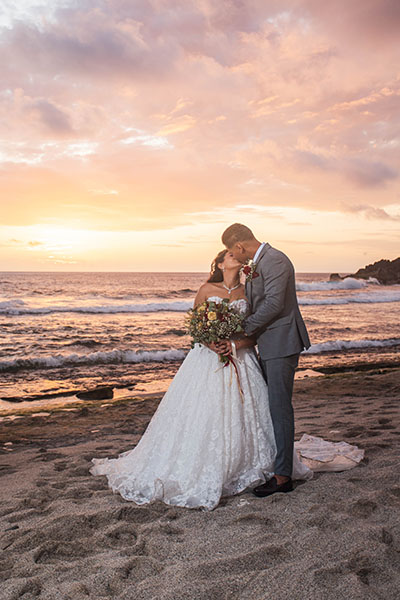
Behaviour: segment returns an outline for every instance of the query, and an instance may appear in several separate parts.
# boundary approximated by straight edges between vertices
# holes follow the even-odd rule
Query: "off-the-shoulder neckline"
[[[215,299],[220,300],[225,300],[229,298],[225,298],[217,296],[211,296],[206,299],[208,302],[209,300],[214,301]],[[229,304],[232,304],[236,302],[248,302],[246,298],[238,298],[240,299],[236,299],[229,302]]]

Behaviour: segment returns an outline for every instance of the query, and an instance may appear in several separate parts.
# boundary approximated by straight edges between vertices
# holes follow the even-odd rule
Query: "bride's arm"
[[[195,298],[193,307],[195,308],[204,302],[205,302],[208,296],[209,292],[209,287],[206,283],[201,286],[198,291]],[[216,345],[213,341],[212,343],[206,344],[210,349],[217,353],[218,353],[216,346]]]
[[[256,338],[253,336],[240,336],[242,337],[226,340],[222,340],[216,344],[217,349],[219,353],[223,353],[224,354],[232,352],[232,343],[233,341],[237,350],[245,348],[249,348],[255,346],[256,342]]]
[[[203,284],[199,289],[196,295],[194,302],[194,308],[195,308],[204,302],[207,298],[208,287],[207,284]]]

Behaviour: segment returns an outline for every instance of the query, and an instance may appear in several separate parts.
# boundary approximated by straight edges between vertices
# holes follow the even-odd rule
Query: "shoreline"
[[[12,419],[28,416],[47,416],[56,412],[69,412],[76,411],[84,407],[93,408],[98,407],[102,408],[115,404],[129,402],[137,399],[144,400],[150,398],[162,398],[174,376],[171,374],[170,380],[162,382],[169,385],[160,385],[156,381],[154,386],[158,390],[149,392],[141,391],[135,391],[133,387],[106,385],[104,387],[112,387],[116,392],[112,398],[98,400],[78,400],[76,391],[64,392],[21,399],[8,399],[4,402],[10,402],[11,406],[7,407],[0,404],[0,423]],[[374,363],[359,363],[351,365],[342,365],[322,367],[315,369],[304,367],[297,368],[295,381],[316,377],[356,373],[363,373],[367,375],[380,374],[394,370],[400,370],[400,362],[378,361]],[[151,389],[153,385],[147,386]]]
[[[163,396],[166,390],[154,392],[140,392],[105,400],[84,400],[74,399],[67,406],[63,403],[47,406],[45,411],[39,410],[44,407],[30,406],[8,412],[0,411],[0,455],[4,448],[4,444],[11,441],[15,448],[22,447],[22,441],[29,442],[29,433],[35,433],[38,428],[42,433],[40,439],[46,444],[46,436],[52,436],[52,430],[63,430],[63,426],[72,431],[76,421],[78,431],[83,423],[85,428],[104,425],[103,429],[94,432],[107,434],[113,432],[113,425],[119,417],[126,426],[131,416],[134,424],[139,422],[138,432],[142,434]],[[317,390],[324,389],[323,397],[332,400],[331,394],[337,394],[337,402],[343,397],[343,387],[347,397],[352,398],[369,396],[369,402],[375,391],[377,400],[385,389],[384,382],[389,382],[388,386],[390,390],[396,389],[400,400],[400,366],[388,368],[342,372],[312,375],[301,378],[296,378],[294,386],[293,403],[296,416],[298,409],[308,411],[306,398],[315,394]],[[296,422],[296,438],[298,433],[311,433],[299,428]],[[321,403],[313,407],[322,407]],[[20,418],[6,418],[15,416]]]
[[[160,401],[160,393],[112,402],[87,401],[73,412],[54,411],[50,416],[29,417],[0,424],[1,483],[0,538],[0,575],[3,600],[13,600],[19,597],[39,597],[45,600],[114,598],[118,600],[201,600],[251,597],[256,600],[298,598],[333,600],[397,600],[400,586],[400,418],[400,368],[379,373],[348,373],[301,379],[295,382],[294,401],[297,439],[304,433],[357,445],[365,450],[365,459],[353,470],[336,473],[317,473],[310,482],[295,482],[295,491],[260,500],[247,491],[237,496],[222,499],[218,507],[210,512],[166,506],[159,502],[139,507],[109,490],[105,476],[93,477],[89,472],[91,457],[112,457],[135,447]]]
[[[22,403],[31,403],[38,402],[45,403],[46,399],[52,403],[57,400],[68,406],[72,402],[79,402],[75,395],[96,387],[113,387],[115,397],[131,395],[141,395],[146,387],[155,390],[160,393],[164,393],[182,361],[167,361],[162,363],[154,363],[153,371],[162,368],[163,372],[162,379],[164,386],[157,383],[159,378],[151,380],[151,376],[146,380],[140,380],[140,373],[135,373],[132,377],[137,379],[119,384],[114,382],[106,376],[96,381],[96,385],[86,386],[81,386],[74,385],[72,389],[65,388],[54,391],[26,395],[20,394],[0,397],[0,419],[7,412],[13,412],[12,405],[18,412],[18,405]],[[351,362],[336,364],[334,362],[337,356],[336,352],[325,353],[328,364],[309,364],[308,355],[302,355],[300,365],[296,372],[296,378],[300,378],[314,375],[336,374],[350,372],[360,372],[377,371],[400,368],[400,355],[395,354],[389,359],[385,359],[381,349],[379,351],[380,356],[373,360],[360,359],[355,362]],[[153,370],[149,363],[143,366],[146,370],[146,377]],[[363,354],[370,356],[376,353],[375,350],[364,350]],[[351,351],[343,351],[342,356],[350,356],[355,353]],[[3,406],[2,403],[10,403],[12,406]],[[44,369],[41,373],[47,373]]]

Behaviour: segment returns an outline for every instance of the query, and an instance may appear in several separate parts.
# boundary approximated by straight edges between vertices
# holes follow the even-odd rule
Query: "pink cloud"
[[[400,50],[395,33],[399,20],[398,2],[364,0],[328,2],[313,0],[233,0],[223,2],[116,0],[105,3],[88,1],[55,10],[51,18],[38,24],[27,18],[0,32],[1,65],[0,114],[1,123],[0,177],[9,202],[5,208],[5,223],[39,222],[55,214],[101,227],[150,227],[185,222],[186,213],[245,202],[340,209],[342,194],[351,194],[355,207],[366,204],[362,194],[380,194],[371,205],[378,207],[392,203],[400,159],[398,112],[400,85],[397,72]],[[91,193],[93,189],[111,189],[119,191],[112,198]]]

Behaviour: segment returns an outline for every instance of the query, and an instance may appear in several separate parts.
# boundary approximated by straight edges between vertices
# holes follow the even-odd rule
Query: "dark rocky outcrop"
[[[351,277],[358,278],[367,279],[371,277],[375,278],[382,284],[387,285],[400,284],[400,257],[392,261],[383,259],[358,270],[355,274],[351,275]]]
[[[358,270],[356,273],[350,275],[346,275],[346,277],[365,279],[374,278],[378,280],[380,284],[387,285],[400,284],[400,256],[392,261],[383,259]],[[344,278],[337,273],[333,273],[329,276],[331,281],[336,281]]]
[[[113,399],[113,388],[109,386],[101,386],[91,390],[79,392],[75,395],[80,399],[85,400],[94,400]]]

